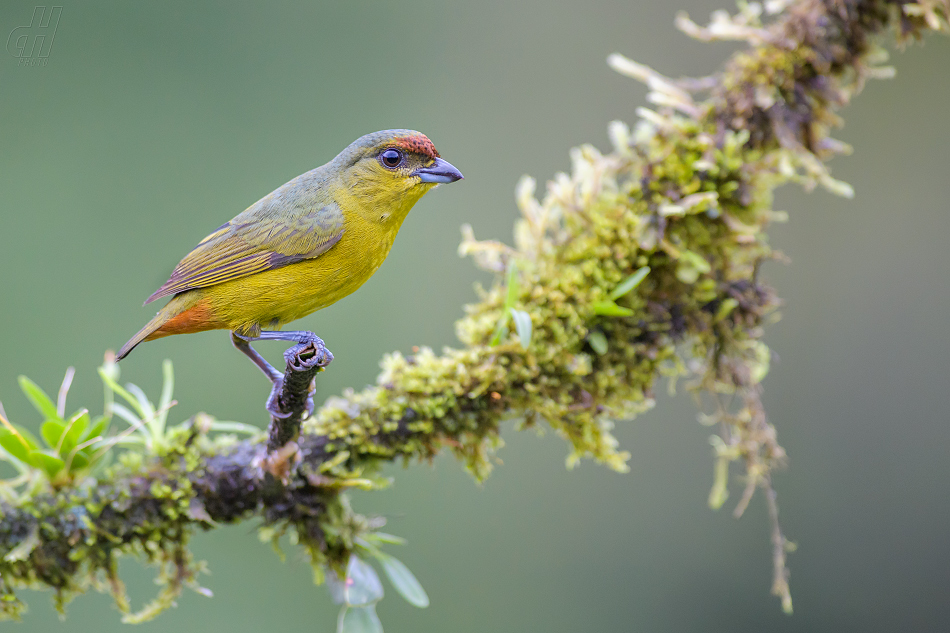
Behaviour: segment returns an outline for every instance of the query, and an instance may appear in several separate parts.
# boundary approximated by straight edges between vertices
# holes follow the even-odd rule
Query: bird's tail
[[[116,360],[122,360],[140,343],[175,334],[190,333],[223,327],[212,319],[207,303],[203,301],[192,292],[177,295],[167,304],[136,334],[119,350],[116,356]]]

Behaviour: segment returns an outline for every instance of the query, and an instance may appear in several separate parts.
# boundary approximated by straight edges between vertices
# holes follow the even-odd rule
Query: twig
[[[312,413],[314,382],[316,374],[324,368],[328,362],[319,348],[312,342],[298,344],[286,350],[284,354],[286,365],[281,391],[277,398],[277,406],[282,416],[272,416],[268,431],[268,451],[273,452],[296,439],[299,434],[302,421]]]
[[[786,564],[786,555],[789,548],[789,544],[781,529],[778,515],[777,494],[774,489],[770,478],[765,482],[766,492],[765,490],[771,529],[771,539],[773,550],[773,568],[774,572],[773,579],[772,594],[778,596],[781,600],[783,611],[788,614],[792,614],[792,599],[788,582],[789,573]]]

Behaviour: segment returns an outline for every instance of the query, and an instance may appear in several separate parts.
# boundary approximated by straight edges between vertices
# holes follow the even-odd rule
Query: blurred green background
[[[467,180],[426,197],[407,219],[388,261],[360,292],[298,323],[323,335],[337,359],[318,384],[318,398],[372,382],[384,351],[453,344],[453,324],[481,274],[456,255],[460,224],[472,223],[478,237],[509,240],[514,217],[513,188],[523,172],[544,180],[569,167],[568,148],[586,141],[607,149],[606,124],[614,118],[632,122],[645,88],[608,70],[604,57],[616,50],[676,77],[714,71],[732,48],[693,42],[672,28],[677,9],[702,20],[726,0],[448,3],[416,0],[398,3],[66,3],[46,67],[22,68],[8,52],[0,54],[0,398],[11,418],[27,425],[39,423],[15,384],[21,372],[54,391],[67,364],[79,369],[70,404],[100,407],[101,389],[94,371],[106,349],[119,346],[155,312],[141,303],[201,237],[285,181],[328,160],[361,133],[404,126],[426,132]],[[949,419],[950,213],[949,39],[934,38],[895,56],[896,80],[871,83],[844,115],[848,125],[837,135],[855,146],[855,155],[834,161],[834,174],[855,186],[854,201],[788,188],[780,190],[775,207],[790,211],[791,222],[773,229],[773,242],[793,259],[765,270],[788,304],[766,340],[780,358],[765,383],[765,404],[790,455],[790,469],[776,478],[784,528],[800,548],[789,560],[796,614],[786,618],[769,592],[771,568],[766,512],[760,497],[737,522],[727,508],[714,513],[705,506],[712,472],[711,450],[689,397],[662,398],[654,412],[617,427],[623,446],[632,453],[630,474],[619,475],[588,462],[568,474],[561,440],[506,431],[501,464],[484,486],[476,486],[451,457],[391,470],[393,489],[355,497],[356,509],[389,517],[388,530],[408,538],[409,546],[393,551],[415,571],[433,599],[429,610],[414,610],[391,591],[379,608],[386,631],[932,631],[950,626],[950,428]],[[212,600],[191,593],[142,631],[332,630],[337,610],[294,548],[283,564],[246,524],[197,536],[193,548],[210,563]],[[147,343],[122,364],[123,376],[157,394],[162,358],[173,358],[178,379],[176,421],[202,409],[222,418],[263,424],[267,383],[219,331]],[[25,593],[32,610],[18,631],[126,631],[106,596],[90,594],[71,604],[67,621],[59,623],[46,594]],[[0,36],[30,21],[34,3],[10,0],[0,4]],[[136,605],[152,597],[152,573],[127,560],[122,566]]]

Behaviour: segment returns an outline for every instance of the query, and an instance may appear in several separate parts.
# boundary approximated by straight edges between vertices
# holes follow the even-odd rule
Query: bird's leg
[[[272,383],[272,390],[266,403],[266,409],[273,417],[282,418],[290,416],[280,411],[278,397],[283,388],[283,375],[256,351],[251,347],[250,343],[253,338],[243,336],[232,331],[231,336],[233,346],[246,355],[268,378]]]
[[[272,390],[267,402],[266,409],[274,418],[283,419],[290,417],[292,413],[283,412],[279,399],[284,387],[285,380],[294,375],[300,376],[300,372],[320,371],[333,360],[333,356],[319,337],[308,331],[261,331],[254,337],[231,332],[233,344],[256,364],[272,382]],[[258,340],[281,340],[298,343],[285,352],[284,356],[287,363],[287,376],[283,375],[271,365],[257,352],[250,346],[250,342]],[[308,394],[303,417],[308,417],[314,409],[312,396]]]
[[[276,384],[282,381],[282,374],[275,368],[255,350],[250,346],[250,342],[255,339],[251,337],[245,337],[234,332],[231,332],[232,345],[247,356],[259,367],[272,383]]]

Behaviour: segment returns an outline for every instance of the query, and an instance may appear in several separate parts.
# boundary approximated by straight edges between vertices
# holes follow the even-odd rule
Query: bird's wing
[[[281,214],[280,218],[261,209],[240,214],[208,236],[179,263],[166,283],[148,298],[145,303],[189,290],[213,285],[320,256],[338,242],[343,233],[343,214],[335,202],[312,211]]]

